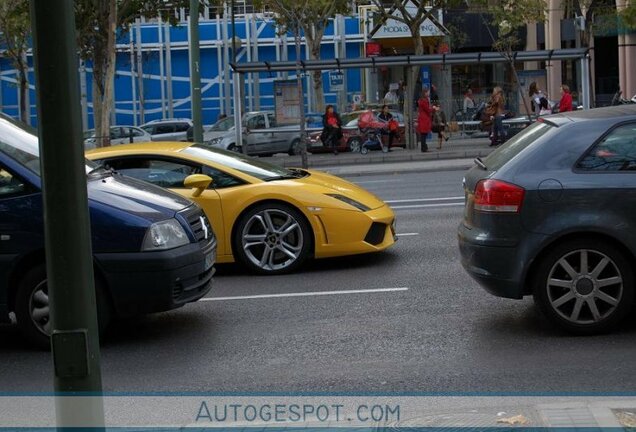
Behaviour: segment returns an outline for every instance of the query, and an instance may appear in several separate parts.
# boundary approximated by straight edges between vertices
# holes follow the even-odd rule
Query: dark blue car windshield
[[[34,129],[28,126],[19,123],[14,120],[0,115],[0,152],[8,156],[16,161],[32,172],[40,176],[40,160],[39,153],[38,138]],[[87,173],[94,169],[97,165],[93,162],[86,160],[86,171]]]

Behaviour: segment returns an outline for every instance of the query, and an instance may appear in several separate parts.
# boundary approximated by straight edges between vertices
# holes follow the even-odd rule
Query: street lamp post
[[[241,149],[242,153],[247,155],[248,151],[247,146],[243,144],[242,112],[243,98],[242,100],[241,78],[240,74],[233,71],[232,74],[232,80],[234,99],[234,110],[233,110],[235,129],[235,139],[237,148]],[[232,37],[231,41],[232,51],[232,64],[237,64],[238,54],[237,49],[242,43],[240,38],[236,36],[235,15],[235,7],[234,0],[231,0],[230,6],[231,8],[231,17]]]
[[[39,129],[46,255],[46,288],[50,302],[51,332],[55,392],[59,393],[55,400],[58,425],[87,424],[93,427],[103,427],[104,417],[101,395],[101,375],[97,317],[85,164],[82,140],[82,126],[73,0],[51,1],[31,0],[31,8]],[[88,391],[92,396],[78,400],[67,396]]]
[[[190,0],[190,14],[189,18],[190,42],[190,66],[191,88],[191,100],[193,128],[193,138],[194,142],[203,142],[202,119],[201,84],[200,69],[200,49],[199,26],[199,0]]]

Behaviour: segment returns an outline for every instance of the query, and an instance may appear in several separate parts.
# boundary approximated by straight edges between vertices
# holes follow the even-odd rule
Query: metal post
[[[82,124],[83,130],[88,130],[88,107],[87,88],[87,84],[86,69],[84,61],[80,61],[79,73],[80,83],[80,90],[82,118]]]
[[[580,59],[582,72],[581,76],[582,104],[584,109],[589,109],[591,104],[591,99],[590,70],[589,55],[587,55]]]
[[[164,55],[163,30],[162,32],[163,25],[162,20],[161,13],[159,13],[158,18],[158,22],[157,26],[158,32],[158,40],[159,46],[158,50],[159,56],[159,75],[161,104],[161,108],[162,118],[166,118],[165,93],[165,78]]]
[[[55,375],[54,384],[57,393],[81,392],[102,393],[98,333],[85,164],[83,149],[76,38],[73,0],[46,1],[30,0],[33,32],[34,59],[38,98],[38,110],[46,252],[47,278],[52,329],[51,343]],[[101,396],[86,397],[81,406],[65,397],[56,397],[56,412],[58,424],[89,424],[94,427],[104,427],[104,416]],[[73,263],[73,270],[69,271],[69,263]]]
[[[145,123],[145,95],[144,88],[143,65],[143,52],[142,47],[141,26],[139,18],[135,19],[136,35],[136,53],[138,85],[139,108],[140,118],[140,123],[143,124]]]
[[[217,77],[219,93],[219,109],[220,113],[227,115],[229,113],[229,109],[224,105],[224,85],[222,77],[223,77],[223,54],[222,49],[224,45],[220,35],[221,29],[220,17],[217,13],[216,18],[217,59],[217,69],[218,67]]]
[[[305,127],[306,125],[303,87],[301,75],[301,44],[300,27],[297,22],[295,25],[295,38],[296,60],[296,78],[299,102],[300,126],[300,144],[301,164],[302,168],[307,169],[308,167],[307,151],[306,146],[306,132]]]
[[[136,126],[138,125],[137,110],[137,93],[136,86],[135,61],[135,51],[132,33],[130,35],[130,57],[131,79],[131,100],[133,116],[133,125]]]
[[[241,114],[242,110],[242,101],[240,97],[241,93],[239,85],[241,80],[238,73],[235,73],[233,83],[234,109],[233,113],[234,117],[235,131],[235,138],[236,146],[243,151],[241,152],[247,155],[247,145],[243,146],[243,139],[242,116]]]
[[[194,142],[203,142],[202,119],[201,85],[200,70],[200,55],[199,32],[199,12],[198,10],[199,0],[190,0],[189,28],[190,58],[191,97],[193,129],[193,138]]]
[[[235,138],[237,147],[241,149],[243,154],[247,154],[247,146],[243,146],[242,131],[242,118],[243,102],[241,85],[242,79],[242,75],[232,71],[232,80],[234,99],[234,105],[233,109],[235,124]],[[236,65],[237,59],[237,52],[235,18],[235,7],[234,0],[231,0],[230,5],[231,9],[232,45],[232,63]]]
[[[172,49],[171,44],[170,27],[169,23],[165,23],[166,62],[166,85],[168,105],[168,117],[173,118],[174,116],[173,88],[172,83],[172,70],[171,51]]]
[[[287,31],[280,36],[282,44],[281,49],[281,60],[283,61],[287,61],[289,60],[288,39]],[[288,71],[284,71],[282,74],[282,79],[285,80],[289,79],[289,75]]]
[[[252,43],[253,51],[253,61],[258,62],[259,58],[258,36],[258,32],[256,22],[256,16],[252,15],[251,25],[252,27],[251,36],[253,39]],[[257,72],[252,75],[252,79],[254,84],[254,92],[255,108],[257,111],[260,110],[260,74]]]
[[[229,62],[228,25],[228,9],[227,2],[224,2],[224,11],[222,25],[222,29],[223,51],[224,57],[223,80],[224,88],[223,92],[225,97],[225,106],[229,113],[231,106],[230,72]]]
[[[252,62],[252,48],[251,29],[251,25],[249,21],[249,16],[245,14],[244,17],[245,38],[246,44],[246,49],[247,63]],[[248,92],[247,97],[247,103],[249,111],[253,111],[253,89],[251,77],[248,74],[247,87]]]

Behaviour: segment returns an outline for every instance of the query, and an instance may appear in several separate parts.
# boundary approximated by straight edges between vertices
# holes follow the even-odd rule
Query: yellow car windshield
[[[216,163],[241,172],[261,180],[268,180],[282,178],[293,178],[299,175],[290,170],[235,152],[218,149],[209,147],[204,144],[195,144],[180,151],[183,153]]]

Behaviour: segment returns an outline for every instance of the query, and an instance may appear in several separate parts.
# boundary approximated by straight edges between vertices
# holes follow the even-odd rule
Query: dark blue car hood
[[[90,201],[128,212],[151,222],[159,221],[174,217],[176,213],[193,204],[190,201],[174,193],[148,183],[117,174],[112,174],[106,171],[102,171],[95,174],[89,174],[88,179],[88,196]]]

